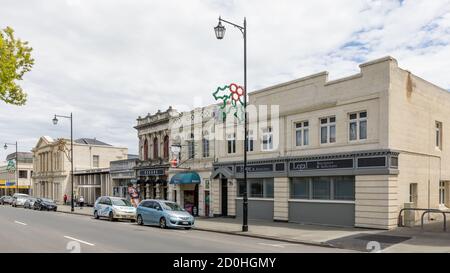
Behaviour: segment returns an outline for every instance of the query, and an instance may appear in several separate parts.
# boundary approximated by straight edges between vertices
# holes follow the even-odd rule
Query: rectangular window
[[[340,176],[342,177],[338,177],[334,178],[334,182],[333,186],[334,190],[334,199],[337,200],[355,200],[354,183],[354,177],[352,176]]]
[[[338,176],[334,177],[312,177],[292,178],[290,184],[290,199],[301,199],[324,200],[353,201],[355,200],[355,187],[354,176]]]
[[[254,140],[253,131],[251,130],[248,131],[247,140],[247,146],[246,148],[248,152],[254,151]]]
[[[309,145],[309,123],[308,121],[304,121],[295,124],[296,146],[304,146]]]
[[[362,112],[354,113],[350,113],[349,116],[349,140],[351,141],[362,140],[367,139],[367,113],[368,112],[364,111]]]
[[[270,127],[266,127],[268,128],[263,129],[262,134],[262,150],[265,151],[269,151],[273,150],[273,137],[272,128]]]
[[[440,180],[439,187],[439,204],[445,205],[446,201],[445,183],[446,182],[441,181]]]
[[[336,141],[336,118],[334,117],[329,117],[325,118],[321,118],[320,121],[320,140],[321,144],[331,143],[335,143]]]
[[[229,134],[227,137],[227,144],[228,152],[229,154],[233,154],[236,153],[236,143],[235,134]]]
[[[252,178],[253,179],[247,179],[248,185],[248,197],[255,198],[273,198],[274,194],[274,182],[273,178],[256,179]],[[238,182],[237,189],[237,196],[239,197],[243,197],[245,192],[246,186],[243,179],[238,179],[237,184]]]
[[[418,184],[416,183],[410,183],[409,196],[409,201],[414,204],[415,207],[417,207],[418,201]]]
[[[19,178],[26,178],[24,179],[28,178],[27,171],[25,170],[19,170]]]
[[[203,157],[209,157],[209,140],[205,138],[203,138],[202,143]]]
[[[293,178],[291,184],[290,194],[290,198],[295,199],[310,199],[310,179],[308,178]]]
[[[98,168],[99,166],[99,155],[93,155],[93,166],[94,168]]]
[[[436,148],[442,150],[442,123],[436,121],[435,125],[436,143]]]
[[[331,179],[328,177],[314,177],[312,180],[312,199],[325,200],[330,200],[331,198]]]

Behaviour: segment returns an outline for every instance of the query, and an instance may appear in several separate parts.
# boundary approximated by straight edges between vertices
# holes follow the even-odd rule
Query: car
[[[123,219],[128,220],[135,222],[136,216],[136,209],[129,200],[123,198],[107,196],[100,196],[96,201],[94,205],[93,217],[96,219],[103,217],[107,217],[111,221],[115,221],[119,219]]]
[[[4,205],[5,204],[11,205],[13,201],[13,200],[12,196],[2,196],[0,199],[0,204]]]
[[[33,205],[33,209],[36,210],[45,210],[49,211],[51,210],[55,211],[57,210],[57,206],[55,202],[53,200],[45,198],[37,198],[34,203]]]
[[[180,228],[191,229],[194,225],[195,220],[193,216],[178,204],[174,202],[165,200],[160,200],[148,199],[140,202],[137,208],[137,223],[140,225],[159,225],[162,229],[169,227],[176,228]]]
[[[29,195],[27,194],[15,193],[13,196],[13,201],[11,205],[14,207],[23,206],[25,202],[29,197]]]
[[[25,208],[33,209],[34,205],[34,204],[37,199],[33,197],[29,197],[25,202],[23,206]]]

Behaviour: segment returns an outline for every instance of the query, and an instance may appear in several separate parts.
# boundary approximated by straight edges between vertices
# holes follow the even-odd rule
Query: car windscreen
[[[113,205],[118,206],[124,206],[131,207],[132,205],[129,200],[123,199],[111,199]]]
[[[177,203],[171,202],[162,202],[163,207],[165,210],[174,211],[184,211],[184,209],[180,207]]]
[[[44,202],[50,203],[54,203],[54,201],[50,199],[41,198],[43,199],[40,199]]]

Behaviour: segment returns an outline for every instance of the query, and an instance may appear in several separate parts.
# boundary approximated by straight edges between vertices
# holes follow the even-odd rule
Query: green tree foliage
[[[34,59],[31,58],[31,54],[32,48],[28,46],[28,42],[24,42],[14,37],[14,29],[7,27],[0,31],[0,100],[1,100],[8,104],[19,105],[23,105],[26,103],[27,95],[16,82],[22,80],[23,76],[26,72],[30,71],[34,63]]]

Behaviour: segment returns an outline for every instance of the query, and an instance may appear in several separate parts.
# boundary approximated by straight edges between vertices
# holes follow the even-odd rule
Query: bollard
[[[416,211],[410,210],[405,210],[404,213],[404,220],[403,222],[405,227],[414,227],[416,223]],[[414,203],[404,203],[404,208],[415,208]]]

